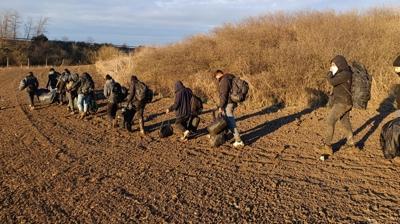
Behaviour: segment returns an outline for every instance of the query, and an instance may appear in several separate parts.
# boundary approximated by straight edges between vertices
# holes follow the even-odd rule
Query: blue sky
[[[318,10],[333,9],[340,11],[357,9],[362,10],[372,7],[394,7],[400,5],[399,0],[288,0],[62,0],[7,0],[6,4],[0,4],[0,11],[12,9],[18,11],[23,18],[31,17],[36,18],[43,16],[50,18],[46,35],[51,39],[59,39],[66,37],[70,40],[86,41],[90,38],[97,42],[105,42],[117,44],[140,45],[157,45],[175,42],[195,34],[207,32],[220,25],[227,22],[237,22],[251,16],[256,16],[275,11],[292,11],[308,9]]]

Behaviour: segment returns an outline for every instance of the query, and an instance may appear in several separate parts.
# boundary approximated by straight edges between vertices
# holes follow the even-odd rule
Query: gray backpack
[[[247,82],[237,77],[234,77],[232,81],[232,86],[230,94],[230,98],[233,102],[238,103],[245,101],[246,98],[249,90],[249,86]]]

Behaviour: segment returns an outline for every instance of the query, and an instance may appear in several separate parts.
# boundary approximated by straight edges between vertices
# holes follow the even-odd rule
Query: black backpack
[[[400,118],[396,118],[386,123],[382,128],[382,130],[380,136],[380,142],[381,148],[386,159],[392,159],[396,157],[396,156],[400,156]]]
[[[351,67],[353,72],[352,77],[351,96],[352,94],[353,107],[355,108],[362,109],[366,109],[368,104],[368,102],[371,98],[371,94],[372,76],[368,74],[366,67],[362,64],[358,62],[353,62]]]
[[[233,102],[238,103],[245,101],[246,98],[249,90],[249,86],[247,82],[237,77],[234,77],[232,80],[232,87],[230,93],[230,98]]]
[[[191,111],[192,115],[197,115],[201,113],[203,109],[203,103],[201,99],[197,96],[196,95],[192,95],[191,100]]]
[[[111,95],[110,97],[112,102],[118,103],[121,102],[122,94],[122,89],[121,85],[117,82],[114,82],[112,86]]]
[[[123,101],[127,98],[128,94],[128,89],[127,88],[122,86],[121,89],[120,103],[121,102]]]

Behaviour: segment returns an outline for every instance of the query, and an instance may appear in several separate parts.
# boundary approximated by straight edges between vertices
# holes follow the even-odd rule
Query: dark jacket
[[[139,81],[137,77],[136,76],[132,76],[131,78],[131,82],[129,90],[129,93],[127,99],[127,104],[128,106],[132,106],[138,109],[144,106],[143,102],[140,102],[140,101],[136,99],[136,87]]]
[[[65,73],[63,73],[58,77],[58,81],[56,86],[59,93],[60,92],[64,92],[66,87],[67,81],[68,83],[69,77],[72,75],[69,73],[63,72]]]
[[[87,95],[91,94],[94,90],[94,83],[92,79],[88,74],[84,73],[80,79],[79,81],[79,85],[78,94],[82,94]]]
[[[341,103],[345,105],[352,105],[351,84],[352,86],[352,73],[351,69],[346,60],[343,56],[339,55],[338,54],[332,61],[338,67],[338,71],[334,76],[332,72],[328,72],[327,78],[328,82],[333,86],[332,101],[333,104]]]
[[[192,93],[191,89],[185,87],[181,81],[179,81],[175,83],[175,101],[173,105],[168,109],[171,111],[176,111],[176,116],[179,118],[186,117],[191,115],[191,103]]]
[[[57,86],[59,75],[57,72],[52,72],[50,73],[49,73],[48,77],[48,81],[46,85],[46,89],[47,88],[51,87],[53,89],[57,87]]]
[[[71,92],[76,94],[80,86],[80,79],[78,74],[71,74],[68,80],[67,89],[68,92]]]
[[[227,104],[232,102],[230,99],[230,94],[232,86],[232,80],[233,80],[235,76],[231,74],[226,74],[220,78],[219,83],[219,95],[220,99],[219,108],[223,108],[222,109],[226,108]]]
[[[30,74],[31,75],[26,76],[24,80],[25,80],[26,84],[26,91],[29,93],[34,93],[39,87],[39,83],[37,79],[34,75]]]
[[[136,93],[136,85],[139,80],[138,79],[136,76],[132,76],[131,79],[131,85],[129,87],[129,91],[128,100],[127,98],[128,105],[134,105],[139,106],[139,101],[138,103],[135,97]]]

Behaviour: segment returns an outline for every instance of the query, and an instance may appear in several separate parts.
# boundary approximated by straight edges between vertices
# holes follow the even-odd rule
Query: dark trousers
[[[334,104],[328,116],[327,123],[328,123],[326,139],[325,140],[325,144],[330,145],[331,145],[335,130],[335,126],[338,120],[339,121],[340,121],[346,130],[346,135],[347,139],[352,139],[353,135],[352,129],[350,121],[350,112],[353,106],[349,105],[339,104]]]
[[[184,116],[182,117],[177,117],[175,121],[175,125],[178,130],[183,133],[184,132],[189,129],[188,125],[190,120],[190,116]]]
[[[66,95],[68,100],[68,107],[72,112],[75,108],[74,107],[74,100],[77,96],[77,95],[76,91],[69,91],[65,93],[67,94]]]
[[[140,131],[144,131],[144,116],[145,104],[137,104],[134,106],[129,108],[128,107],[124,113],[124,125],[129,131],[133,130],[131,129],[133,118],[134,118],[138,119]]]
[[[115,119],[118,108],[118,104],[116,103],[108,103],[107,108],[107,115],[110,120],[114,120]]]
[[[123,118],[124,118],[123,122],[124,122],[123,126],[129,131],[132,131],[132,123],[134,116],[136,112],[134,108],[126,108],[126,109],[123,113]]]
[[[197,126],[193,126],[192,122],[194,121],[192,120],[198,116],[192,116],[188,115],[190,116],[178,117],[176,118],[175,125],[178,130],[183,133],[184,132],[188,130],[191,131],[195,132],[197,130]]]
[[[66,91],[62,90],[58,93],[59,95],[59,102],[62,103],[65,101],[66,97]]]
[[[30,104],[30,105],[34,106],[34,98],[36,94],[35,91],[28,91],[27,94],[28,92],[28,96]]]

